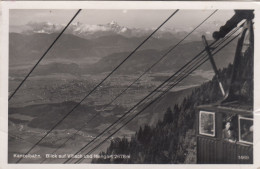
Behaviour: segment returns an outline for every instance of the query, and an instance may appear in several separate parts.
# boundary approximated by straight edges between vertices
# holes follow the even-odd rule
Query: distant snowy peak
[[[129,29],[128,28],[124,26],[120,26],[117,22],[113,21],[112,21],[106,25],[116,32],[121,33],[122,32],[123,33],[127,31],[129,31]]]
[[[67,28],[66,33],[75,35],[84,38],[88,39],[97,38],[104,36],[113,35],[121,35],[127,37],[141,37],[146,36],[151,33],[154,29],[155,28],[130,28],[123,26],[119,25],[116,21],[112,21],[109,23],[105,24],[101,24],[91,25],[78,22],[73,23]],[[25,33],[46,33],[44,34],[58,33],[67,25],[63,24],[55,24],[48,22],[29,22],[26,26],[27,29],[22,32]],[[158,31],[154,37],[159,38],[170,38],[172,37],[172,33],[177,32],[173,29],[163,29]]]
[[[76,35],[80,35],[87,38],[90,35],[94,34],[98,32],[100,33],[101,32],[105,33],[106,32],[112,34],[110,33],[120,34],[124,34],[131,31],[129,28],[122,26],[121,26],[114,21],[110,21],[112,22],[102,25],[103,24],[93,25],[84,24],[79,22],[73,23],[70,25],[66,31],[66,33],[70,33]],[[64,24],[55,24],[48,22],[30,22],[26,25],[31,29],[29,29],[23,32],[28,33],[47,33],[47,34],[60,32],[65,26]]]
[[[110,23],[104,24],[99,24],[91,25],[78,22],[72,23],[67,29],[65,33],[75,35],[81,37],[81,38],[92,39],[98,38],[104,36],[119,35],[130,38],[135,37],[140,37],[147,36],[153,32],[156,28],[128,28],[124,26],[119,25],[116,21],[111,21]],[[26,25],[26,29],[24,29],[23,33],[46,33],[44,34],[59,33],[67,25],[63,24],[55,24],[48,22],[30,22]],[[184,26],[180,28],[174,28],[164,27],[157,31],[153,37],[156,38],[172,39],[173,38],[182,39],[189,32],[194,28]],[[217,25],[211,24],[207,24],[209,25],[205,25],[207,32],[203,29],[197,30],[192,33],[191,38],[198,40],[198,36],[200,40],[201,34],[211,34],[212,30],[216,30]]]

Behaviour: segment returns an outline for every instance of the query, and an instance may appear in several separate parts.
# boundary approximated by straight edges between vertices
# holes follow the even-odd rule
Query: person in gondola
[[[232,129],[231,122],[229,121],[227,121],[225,125],[225,127],[222,132],[222,138],[223,138],[227,141],[231,142],[235,142],[236,140],[234,133],[234,131]]]
[[[241,137],[242,140],[250,142],[253,142],[253,125],[249,126],[243,125]]]

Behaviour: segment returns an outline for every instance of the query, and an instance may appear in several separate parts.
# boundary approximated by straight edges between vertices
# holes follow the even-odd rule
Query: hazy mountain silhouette
[[[72,62],[87,63],[86,58],[100,58],[114,53],[130,51],[134,50],[146,37],[141,37],[127,38],[123,36],[119,35],[112,35],[106,36],[91,40],[84,39],[70,34],[63,34],[50,51],[47,55],[45,60],[60,59],[69,60]],[[31,63],[36,60],[41,56],[54,40],[58,35],[57,33],[47,34],[40,33],[34,34],[27,34],[29,35],[14,33],[10,33],[9,49],[10,53],[10,65],[27,63]],[[146,49],[154,49],[159,50],[163,49],[167,47],[172,43],[176,42],[178,39],[170,39],[172,40],[152,38],[139,50]]]

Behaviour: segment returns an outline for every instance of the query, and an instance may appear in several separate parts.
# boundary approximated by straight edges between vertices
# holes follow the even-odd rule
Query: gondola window
[[[243,143],[247,143],[252,144],[253,142],[253,120],[254,119],[250,118],[239,116],[239,141]]]
[[[212,112],[200,111],[200,115],[199,122],[200,120],[199,124],[200,123],[199,127],[199,131],[201,135],[205,135],[214,137],[215,135],[215,114]]]

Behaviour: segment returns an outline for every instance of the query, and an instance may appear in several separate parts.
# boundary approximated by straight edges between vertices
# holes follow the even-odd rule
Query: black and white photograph
[[[7,163],[15,165],[22,164],[177,164],[254,164],[254,94],[254,61],[256,9],[220,9],[216,8],[206,9],[184,9],[180,8],[154,9],[130,9],[122,7],[121,9],[98,9],[94,8],[70,9],[38,8],[32,9],[9,9],[8,20],[8,102]]]

